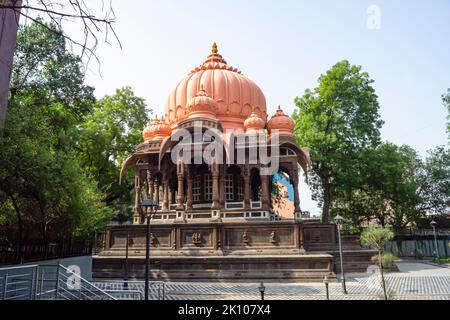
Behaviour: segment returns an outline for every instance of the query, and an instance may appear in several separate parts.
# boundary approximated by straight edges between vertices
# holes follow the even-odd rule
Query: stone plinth
[[[333,257],[337,248],[335,224],[305,223],[293,220],[285,221],[241,221],[180,223],[167,224],[152,222],[150,229],[151,246],[150,251],[151,275],[152,279],[185,281],[190,280],[224,280],[231,281],[280,280],[284,279],[294,281],[321,280],[326,275],[333,275],[335,262]],[[93,277],[98,279],[103,278],[123,278],[125,266],[126,239],[129,234],[128,253],[128,279],[142,279],[144,275],[146,230],[144,225],[109,226],[104,241],[104,250],[93,260]]]

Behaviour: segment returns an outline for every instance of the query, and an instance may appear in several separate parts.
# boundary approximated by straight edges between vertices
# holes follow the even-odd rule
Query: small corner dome
[[[209,96],[203,88],[202,85],[200,89],[197,93],[188,103],[188,119],[196,118],[199,117],[203,117],[216,119],[216,113],[218,106],[217,102]]]
[[[244,124],[246,132],[246,133],[259,132],[259,130],[263,130],[265,128],[266,124],[264,120],[260,117],[256,111],[253,111],[247,119],[245,120]]]
[[[275,114],[268,123],[267,127],[270,134],[274,130],[278,130],[280,135],[281,134],[285,134],[292,135],[294,134],[295,122],[289,116],[285,114],[281,108],[282,107],[279,107]]]
[[[156,118],[155,120],[150,123],[148,127],[144,129],[143,133],[143,137],[145,142],[152,141],[157,141],[162,140],[167,137],[171,135],[171,129],[164,118],[160,119]]]

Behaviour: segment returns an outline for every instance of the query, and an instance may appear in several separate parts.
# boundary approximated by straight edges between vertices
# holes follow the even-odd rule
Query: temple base
[[[313,221],[284,220],[280,221],[250,221],[242,219],[212,222],[206,218],[204,222],[188,220],[184,223],[158,223],[151,220],[150,277],[154,280],[182,281],[322,281],[325,275],[333,277],[339,263],[338,247],[336,240],[336,226],[332,224],[324,224]],[[144,278],[146,230],[144,225],[110,226],[105,236],[105,249],[93,259],[93,278],[98,279],[117,279],[124,278],[124,270],[128,270],[128,279],[140,280]],[[351,271],[366,271],[374,251],[362,250],[354,241],[345,245],[345,265],[351,264]],[[128,261],[126,258],[127,235],[129,239],[128,247]],[[129,268],[124,268],[127,261]]]
[[[332,271],[333,261],[333,256],[326,254],[310,255],[268,256],[251,256],[197,257],[150,257],[150,278],[154,280],[175,281],[237,281],[241,282],[250,281],[280,281],[284,280],[295,281],[322,281],[325,275],[335,277]],[[124,266],[125,260],[121,257],[98,257],[94,257],[93,274],[94,279],[112,279],[124,277]],[[144,274],[145,258],[133,258],[128,259],[128,280],[143,280]]]

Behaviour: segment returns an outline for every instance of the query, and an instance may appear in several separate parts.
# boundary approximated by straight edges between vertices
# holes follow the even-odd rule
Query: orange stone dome
[[[265,96],[260,88],[251,80],[243,75],[239,70],[228,65],[221,55],[218,53],[217,46],[214,42],[212,52],[203,63],[203,64],[190,72],[175,88],[171,93],[168,98],[166,106],[166,114],[170,127],[175,128],[177,123],[186,118],[191,100],[196,97],[202,87],[217,104],[216,111],[216,118],[221,121],[223,129],[244,129],[244,122],[251,114],[253,110],[263,119],[266,119],[267,113]]]
[[[261,130],[265,128],[266,124],[264,120],[255,112],[252,112],[250,116],[245,120],[244,124],[246,132],[246,133],[259,132],[259,130]]]
[[[156,118],[155,120],[150,123],[148,127],[144,129],[143,133],[143,137],[145,142],[150,141],[155,141],[162,140],[167,137],[171,135],[171,129],[170,127],[164,118],[160,119]]]
[[[204,117],[216,119],[216,113],[218,106],[217,102],[213,99],[207,95],[206,91],[204,90],[202,85],[200,90],[196,95],[196,96],[191,99],[188,104],[188,119],[199,117]]]
[[[280,106],[275,114],[268,123],[267,127],[270,134],[273,130],[278,130],[280,134],[286,134],[293,135],[295,126],[295,122],[288,116],[284,113]]]
[[[151,141],[154,136],[153,127],[152,121],[143,131],[143,138],[145,142],[150,141]]]

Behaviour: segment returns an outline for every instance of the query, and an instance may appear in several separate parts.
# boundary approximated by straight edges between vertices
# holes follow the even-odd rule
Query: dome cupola
[[[167,123],[165,118],[164,117],[160,119],[156,118],[155,122],[153,125],[153,131],[154,135],[152,139],[152,141],[157,141],[162,140],[167,137],[171,135],[171,129],[169,125]]]
[[[264,129],[266,125],[265,121],[254,111],[253,111],[249,117],[245,120],[244,124],[246,133],[258,133],[259,131]]]
[[[216,118],[217,102],[206,94],[206,92],[201,85],[200,91],[189,101],[188,106],[188,119],[197,118],[197,117]]]
[[[268,123],[267,127],[270,134],[273,130],[278,130],[280,135],[281,134],[285,134],[292,135],[294,134],[295,123],[290,117],[285,114],[281,108],[282,107],[278,107],[278,109],[275,114]]]
[[[143,130],[143,138],[145,142],[151,141],[154,136],[153,127],[153,122],[150,122],[148,126]]]
[[[160,119],[159,120],[157,116],[149,125],[149,126],[144,129],[143,133],[143,137],[145,142],[152,141],[157,141],[162,140],[167,137],[171,135],[171,129],[164,118]]]
[[[266,119],[267,112],[265,96],[259,87],[251,80],[245,76],[237,69],[229,65],[225,60],[218,52],[217,46],[214,42],[212,52],[201,65],[193,70],[181,81],[178,84],[168,97],[166,108],[166,114],[168,118],[168,122],[172,129],[177,127],[178,123],[186,118],[192,99],[197,97],[198,93],[203,90],[207,92],[210,98],[216,102],[215,116],[221,123],[224,130],[229,129],[244,129],[244,122],[251,114],[253,110],[263,119]]]

